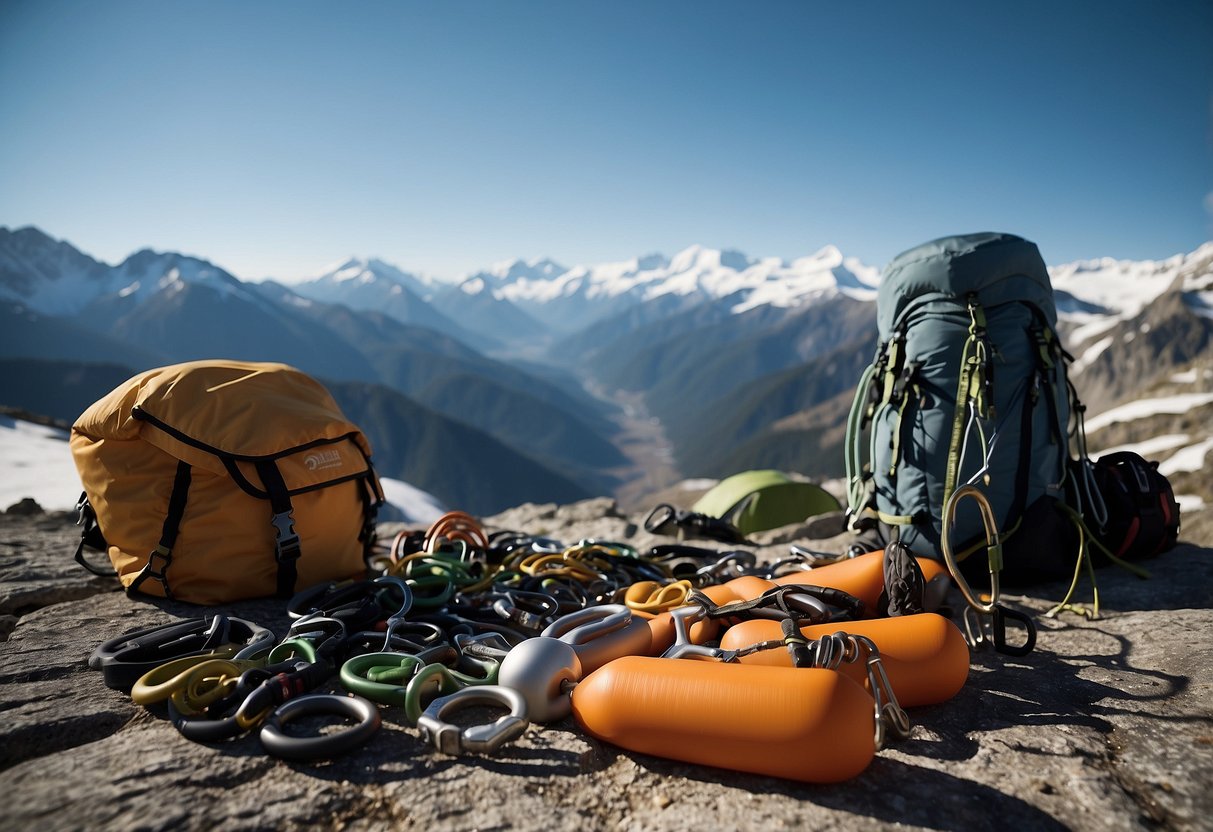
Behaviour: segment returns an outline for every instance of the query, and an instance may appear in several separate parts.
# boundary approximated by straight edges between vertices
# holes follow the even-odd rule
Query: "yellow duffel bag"
[[[201,604],[213,604],[271,595],[286,597],[307,585],[361,575],[374,538],[374,514],[384,498],[370,459],[371,447],[359,429],[346,419],[328,391],[310,376],[283,364],[211,360],[179,364],[140,373],[89,407],[73,425],[70,445],[84,488],[80,508],[85,530],[76,559],[95,571],[82,555],[85,545],[106,551],[125,589]]]

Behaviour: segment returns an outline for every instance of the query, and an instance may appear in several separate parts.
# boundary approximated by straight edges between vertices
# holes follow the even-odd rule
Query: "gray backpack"
[[[850,519],[855,531],[881,523],[894,527],[901,542],[918,555],[941,559],[942,514],[950,496],[963,485],[974,484],[989,500],[1002,539],[1023,543],[1005,555],[1007,572],[1029,579],[1059,575],[1072,567],[1074,548],[1058,546],[1058,535],[1068,538],[1071,525],[1055,507],[1064,497],[1069,457],[1068,427],[1072,404],[1065,354],[1055,333],[1056,311],[1048,273],[1036,245],[1011,234],[983,233],[937,239],[899,255],[886,267],[878,293],[879,348],[859,385],[848,422],[846,445]],[[958,506],[949,539],[959,560],[986,545],[985,527],[976,506]]]

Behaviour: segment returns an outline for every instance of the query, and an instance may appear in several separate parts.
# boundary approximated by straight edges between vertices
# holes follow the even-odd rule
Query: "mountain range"
[[[170,252],[140,251],[110,266],[33,227],[0,232],[0,403],[67,420],[133,372],[162,364],[213,357],[284,361],[321,378],[371,439],[381,471],[430,492],[450,506],[486,514],[526,501],[567,501],[594,494],[618,493],[664,457],[679,475],[717,477],[750,467],[777,467],[821,478],[842,473],[841,430],[854,386],[875,349],[875,298],[880,272],[831,247],[791,262],[693,246],[669,258],[654,254],[616,263],[566,267],[548,259],[502,262],[455,282],[442,282],[375,259],[351,258],[302,283],[246,282],[204,259]],[[1051,267],[1064,342],[1076,358],[1071,375],[1091,415],[1113,407],[1182,372],[1210,366],[1213,322],[1213,242],[1163,262],[1086,261]],[[650,444],[636,448],[620,439],[637,419],[649,423]]]

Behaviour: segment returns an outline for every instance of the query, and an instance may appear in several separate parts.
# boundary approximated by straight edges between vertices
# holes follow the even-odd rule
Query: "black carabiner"
[[[644,522],[644,527],[650,534],[667,534],[677,522],[677,511],[672,505],[663,503],[654,507]]]
[[[1034,623],[1029,615],[1000,605],[995,605],[992,612],[992,632],[995,649],[1003,654],[1019,657],[1025,656],[1032,652],[1035,646],[1037,633]],[[1006,622],[1008,618],[1022,623],[1026,632],[1025,643],[1018,646],[1006,644]]]

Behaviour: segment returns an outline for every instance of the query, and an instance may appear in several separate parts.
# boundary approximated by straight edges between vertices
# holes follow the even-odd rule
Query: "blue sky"
[[[795,2],[224,2],[0,2],[0,225],[34,225],[112,263],[145,246],[202,255],[246,279],[303,277],[349,255],[382,257],[404,268],[453,277],[511,257],[549,256],[567,264],[621,260],[655,251],[671,254],[693,243],[791,259],[832,244],[874,266],[929,238],[976,230],[1007,230],[1033,238],[1051,264],[1099,256],[1152,260],[1191,250],[1213,236],[1213,5],[1207,2],[837,3]]]

